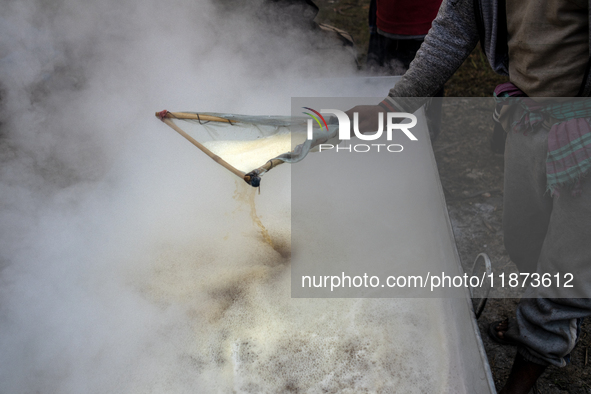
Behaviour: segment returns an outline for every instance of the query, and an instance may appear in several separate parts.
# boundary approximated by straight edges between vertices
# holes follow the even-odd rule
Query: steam
[[[236,185],[230,176],[157,121],[153,112],[163,109],[272,114],[289,113],[289,96],[280,93],[288,81],[330,72],[350,73],[353,66],[340,67],[348,53],[318,51],[312,33],[273,22],[273,14],[260,15],[261,2],[219,5],[203,0],[78,2],[80,1],[6,1],[0,7],[0,251],[0,392],[90,392],[159,391],[156,383],[163,374],[176,375],[162,365],[178,365],[178,354],[188,354],[196,336],[185,304],[179,305],[169,293],[156,291],[154,271],[171,269],[165,254],[184,250],[201,258],[233,244],[231,251],[211,262],[217,270],[235,268],[259,248],[258,230],[249,218],[248,207],[232,198]],[[288,236],[289,190],[278,175],[278,188],[268,187],[265,194],[270,196],[267,210],[277,213],[267,226],[284,238]],[[178,377],[181,387],[195,380],[195,374]],[[268,259],[284,260],[276,251],[264,249]]]
[[[446,372],[435,372],[436,360],[420,365],[392,354],[428,353],[448,345],[440,338],[424,338],[419,346],[411,341],[413,329],[422,324],[407,302],[388,310],[384,301],[323,300],[322,306],[312,300],[289,301],[289,170],[281,167],[266,175],[264,194],[257,196],[257,211],[273,240],[266,243],[251,218],[247,194],[254,192],[163,125],[152,114],[161,109],[262,114],[289,114],[290,97],[285,92],[303,78],[328,74],[348,75],[354,68],[348,52],[333,49],[315,33],[288,24],[281,15],[262,11],[260,2],[212,2],[201,0],[80,2],[39,0],[26,2],[7,1],[0,5],[0,392],[94,393],[121,392],[264,392],[269,384],[277,391],[308,388],[319,379],[326,390],[334,392],[353,387],[355,392],[408,387],[407,392],[433,391],[449,378]],[[381,337],[384,325],[408,314],[407,327],[389,326],[401,340],[398,344],[367,340]],[[426,304],[417,309],[434,316],[439,312]],[[328,329],[328,338],[315,334]],[[380,376],[393,377],[385,383]]]

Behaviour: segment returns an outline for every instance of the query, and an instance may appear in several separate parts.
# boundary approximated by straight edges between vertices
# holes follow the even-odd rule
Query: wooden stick
[[[270,160],[262,166],[257,169],[256,171],[261,175],[273,168],[279,165],[284,163],[284,161],[279,159],[273,159],[271,160]]]
[[[190,142],[206,154],[216,162],[224,167],[239,177],[244,179],[245,173],[237,169],[218,156],[212,152],[202,144],[197,141],[180,128],[169,119],[166,117],[161,120],[180,134]]]
[[[232,120],[216,116],[210,115],[205,115],[191,113],[175,112],[167,112],[163,117],[167,118],[190,119],[206,121],[210,121],[228,123],[232,124],[238,122]],[[157,112],[156,115],[157,117],[161,117],[163,113]]]
[[[271,169],[279,165],[284,163],[284,161],[280,159],[271,159],[266,163],[262,166],[246,174],[243,179],[252,186],[254,186],[252,183],[253,177],[259,177],[264,174]]]

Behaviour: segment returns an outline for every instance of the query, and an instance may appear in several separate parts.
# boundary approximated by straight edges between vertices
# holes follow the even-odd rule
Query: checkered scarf
[[[511,127],[514,132],[521,132],[526,135],[541,123],[552,118],[556,122],[551,126],[548,136],[548,152],[546,161],[547,189],[553,194],[558,194],[558,187],[568,187],[574,196],[581,194],[581,181],[591,168],[591,99],[583,99],[553,103],[541,103],[529,98],[518,88],[514,84],[507,82],[496,87],[494,94],[498,105],[519,104],[524,110],[520,119],[512,123]]]

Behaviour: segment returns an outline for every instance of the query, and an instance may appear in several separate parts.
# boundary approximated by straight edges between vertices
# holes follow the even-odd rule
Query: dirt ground
[[[482,51],[478,48],[445,86],[446,97],[469,97],[473,98],[445,98],[443,111],[442,134],[432,143],[459,253],[463,265],[469,271],[472,264],[478,254],[485,251],[490,257],[495,271],[518,272],[509,258],[503,246],[502,217],[503,183],[503,154],[493,153],[490,147],[493,126],[491,117],[494,104],[491,97],[495,85],[507,79],[491,72]],[[534,392],[547,394],[564,393],[591,393],[591,360],[589,356],[591,344],[591,324],[588,320],[583,323],[581,337],[571,356],[571,364],[563,368],[549,367],[539,380]],[[490,339],[487,333],[489,323],[508,317],[513,317],[520,295],[518,290],[505,289],[504,298],[491,298],[479,320],[480,330],[497,389],[502,387],[510,371],[516,348],[497,344]],[[370,0],[314,0],[321,10],[317,19],[348,31],[355,38],[362,64],[367,50],[368,31],[366,19]]]

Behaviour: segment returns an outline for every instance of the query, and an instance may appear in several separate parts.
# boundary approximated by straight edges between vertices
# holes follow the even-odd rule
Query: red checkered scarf
[[[551,126],[548,136],[548,153],[546,161],[547,189],[553,194],[558,194],[558,189],[562,187],[568,187],[574,197],[581,194],[581,181],[591,168],[591,99],[578,99],[570,101],[553,103],[541,103],[527,97],[525,93],[509,82],[496,86],[495,91],[495,97],[499,105],[519,104],[524,110],[522,116],[511,125],[513,131],[527,133],[533,130],[535,126],[552,117],[559,121]]]

